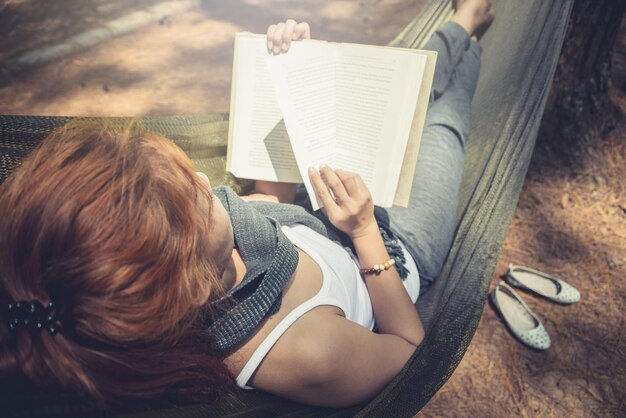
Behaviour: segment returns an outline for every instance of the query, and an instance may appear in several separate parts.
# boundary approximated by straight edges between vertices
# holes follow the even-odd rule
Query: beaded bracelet
[[[390,258],[390,259],[382,264],[376,264],[372,267],[371,268],[359,269],[359,273],[362,275],[376,274],[377,275],[384,271],[388,270],[392,267],[391,266],[395,264],[395,260],[394,258]]]

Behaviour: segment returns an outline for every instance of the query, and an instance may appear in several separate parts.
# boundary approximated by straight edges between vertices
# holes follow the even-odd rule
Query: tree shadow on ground
[[[536,176],[550,177],[554,175],[572,174],[577,167],[601,163],[603,156],[596,152],[597,141],[605,141],[615,127],[615,125],[605,132],[594,132],[595,143],[583,144],[569,143],[567,138],[561,138],[556,129],[556,116],[548,106],[544,114],[530,165],[529,172]],[[612,98],[617,125],[626,123],[626,114],[617,101],[626,101],[626,92],[614,91]]]
[[[21,1],[6,1],[0,12],[0,62],[7,62],[24,52],[45,45],[60,42],[73,35],[100,25],[107,21],[121,16],[131,11],[137,10],[159,2],[159,0],[135,0],[131,2],[120,0],[79,0],[45,1],[23,0]]]
[[[159,2],[159,0],[136,0],[132,2],[120,0],[79,0],[45,1],[24,0],[22,1],[7,1],[0,11],[0,87],[6,86],[31,76],[40,67],[31,67],[17,64],[15,60],[24,53],[43,47],[60,43],[75,35],[102,25],[108,21]]]
[[[108,93],[114,90],[123,90],[143,81],[146,79],[146,75],[141,73],[120,68],[117,64],[105,64],[102,65],[87,67],[76,73],[74,77],[70,79],[60,77],[47,85],[32,91],[32,95],[29,99],[30,103],[35,104],[41,102],[54,100],[60,96],[70,97],[85,89],[95,89]],[[115,74],[114,78],[109,75]],[[62,72],[62,66],[59,72]]]

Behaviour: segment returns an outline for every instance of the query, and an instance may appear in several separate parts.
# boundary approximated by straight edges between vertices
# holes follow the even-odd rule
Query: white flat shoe
[[[550,338],[546,330],[540,320],[517,294],[514,290],[505,283],[501,281],[490,294],[490,299],[495,309],[503,320],[510,331],[516,337],[523,343],[532,348],[539,350],[545,350],[549,348],[551,344]]]
[[[505,281],[511,285],[531,292],[557,303],[564,304],[571,304],[580,300],[580,294],[577,289],[562,280],[539,271],[526,267],[509,264],[509,269],[504,277]]]

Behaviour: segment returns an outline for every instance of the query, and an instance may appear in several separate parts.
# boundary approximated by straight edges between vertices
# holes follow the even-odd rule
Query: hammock
[[[335,417],[342,416],[412,416],[423,407],[452,374],[465,352],[478,325],[497,259],[517,202],[528,166],[559,55],[573,0],[550,2],[539,0],[514,1],[494,0],[498,18],[482,40],[484,51],[480,79],[473,103],[471,136],[468,142],[464,176],[461,191],[456,235],[441,275],[416,304],[426,328],[426,338],[400,373],[376,398],[366,404],[344,409],[319,408],[299,404],[259,391],[241,392],[240,401],[220,400],[210,405],[154,406],[148,413],[145,406],[132,416],[272,417],[285,416]],[[227,113],[198,116],[151,117],[143,119],[147,128],[161,133],[175,142],[190,156],[198,170],[206,172],[214,184],[227,184],[239,191],[242,185],[226,172],[224,159],[228,126]],[[0,116],[0,183],[48,132],[72,119],[65,117]],[[21,416],[92,416],[105,414],[86,401],[43,394],[18,394],[5,397],[0,402],[2,413],[14,411]],[[432,0],[422,13],[411,22],[389,45],[403,47],[420,47],[452,13],[449,0]]]

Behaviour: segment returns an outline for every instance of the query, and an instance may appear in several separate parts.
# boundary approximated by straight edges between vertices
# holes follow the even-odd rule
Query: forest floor
[[[518,343],[508,332],[492,309],[486,306],[474,339],[455,374],[417,416],[432,417],[503,417],[507,416],[552,417],[623,416],[626,406],[626,187],[626,27],[623,23],[614,59],[614,85],[610,94],[616,106],[616,128],[574,155],[550,146],[550,138],[540,137],[491,285],[495,285],[510,263],[526,265],[564,278],[581,291],[582,301],[572,306],[558,306],[522,293],[524,300],[542,318],[554,345],[545,352],[536,352]],[[133,11],[155,5],[157,0],[126,2],[119,0],[70,0],[55,2],[36,2],[32,0],[0,0],[0,114],[61,115],[171,115],[229,111],[233,37],[236,31],[264,32],[268,24],[292,17],[310,22],[314,38],[384,45],[424,7],[425,0],[364,0],[352,1],[302,0],[296,3],[283,0],[205,0],[198,6],[84,50],[32,68],[15,67],[14,62],[22,53],[55,43]]]
[[[547,128],[541,130],[520,198],[491,283],[491,289],[501,280],[510,263],[532,267],[564,279],[580,290],[582,299],[574,305],[561,306],[520,291],[520,295],[542,320],[552,340],[552,347],[545,352],[534,351],[517,342],[506,329],[491,306],[486,306],[476,333],[463,360],[451,378],[418,415],[426,417],[626,417],[626,230],[626,16],[622,22],[613,58],[613,76],[610,96],[615,107],[616,119],[615,128],[610,132],[597,135],[585,149],[572,152],[552,145]]]

